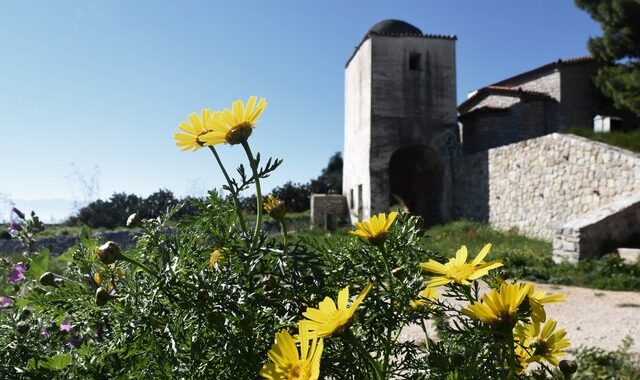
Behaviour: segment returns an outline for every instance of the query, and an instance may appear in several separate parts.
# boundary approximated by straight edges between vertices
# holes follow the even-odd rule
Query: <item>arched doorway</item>
[[[399,148],[392,154],[389,165],[390,194],[399,205],[412,214],[422,216],[426,225],[433,225],[442,222],[441,208],[442,204],[443,180],[443,166],[440,157],[434,150],[423,145],[411,145]]]

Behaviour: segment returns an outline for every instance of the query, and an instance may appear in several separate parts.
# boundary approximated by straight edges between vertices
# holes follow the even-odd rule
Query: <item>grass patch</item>
[[[593,130],[584,128],[573,128],[568,130],[568,133],[570,133],[597,141],[616,146],[618,147],[636,152],[640,152],[640,130],[636,130],[627,132],[596,133]]]
[[[626,264],[616,255],[607,255],[598,260],[588,260],[573,264],[566,263],[555,264],[552,259],[552,244],[542,240],[529,238],[521,235],[514,229],[507,232],[500,232],[485,224],[462,220],[433,227],[427,230],[425,244],[430,249],[446,257],[453,256],[462,243],[469,249],[469,257],[473,258],[486,243],[493,243],[493,248],[486,260],[501,259],[505,265],[503,269],[510,278],[525,280],[612,290],[640,290],[640,263]]]

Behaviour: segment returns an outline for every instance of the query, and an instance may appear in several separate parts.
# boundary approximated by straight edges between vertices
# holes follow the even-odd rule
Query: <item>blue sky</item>
[[[471,90],[560,58],[587,55],[587,37],[600,34],[599,26],[569,0],[509,1],[335,1],[157,1],[64,1],[0,0],[0,153],[0,194],[11,199],[79,199],[85,191],[74,171],[89,179],[97,165],[101,198],[119,190],[145,196],[163,187],[179,195],[198,194],[223,182],[209,151],[180,153],[171,137],[180,121],[204,107],[226,108],[236,99],[246,99],[251,95],[265,96],[270,102],[251,140],[254,150],[286,160],[280,170],[265,183],[267,189],[290,180],[303,183],[318,175],[332,153],[343,150],[343,120],[344,64],[371,25],[383,19],[394,18],[410,22],[426,33],[457,34],[458,101],[462,101]],[[233,168],[243,159],[240,148],[222,147],[223,161]]]

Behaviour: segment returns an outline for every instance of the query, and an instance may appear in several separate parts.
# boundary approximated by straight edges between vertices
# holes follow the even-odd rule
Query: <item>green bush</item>
[[[595,133],[592,129],[580,128],[572,128],[567,132],[611,145],[618,146],[618,147],[636,152],[640,152],[640,129],[624,132],[615,131],[608,133]]]
[[[133,194],[115,193],[106,201],[101,200],[97,200],[80,209],[77,214],[68,219],[67,224],[73,226],[85,225],[91,228],[104,228],[111,229],[124,226],[127,219],[132,213],[137,213],[139,218],[155,218],[166,212],[167,208],[178,203],[178,200],[174,198],[173,193],[168,190],[162,189],[145,198],[141,198]]]
[[[573,380],[631,380],[640,379],[640,354],[629,351],[632,344],[632,339],[628,337],[617,350],[609,352],[598,348],[589,347],[589,348],[582,347],[577,350],[575,355],[576,359],[580,364],[578,372],[574,375]]]
[[[640,263],[630,264],[625,263],[617,254],[608,254],[597,260],[584,260],[574,264],[565,263],[557,264],[552,260],[552,248],[550,243],[541,240],[529,238],[519,234],[514,230],[506,232],[496,231],[486,224],[464,220],[460,220],[429,228],[425,234],[429,237],[425,241],[433,251],[442,253],[446,256],[452,255],[457,248],[453,242],[457,239],[465,241],[471,252],[479,251],[483,244],[489,241],[494,243],[493,253],[494,257],[502,259],[505,265],[504,271],[507,276],[517,279],[613,290],[640,290]]]
[[[94,241],[85,228],[76,246],[53,261],[47,251],[35,252],[33,240],[42,227],[33,213],[18,236],[28,249],[21,265],[11,268],[15,285],[2,296],[3,307],[0,314],[0,373],[18,378],[103,379],[189,378],[194,379],[319,379],[525,379],[562,378],[551,373],[568,345],[563,330],[543,314],[544,304],[555,300],[525,284],[508,280],[486,244],[475,258],[459,246],[461,241],[477,242],[482,228],[469,228],[450,243],[457,256],[452,262],[428,249],[419,218],[395,213],[376,215],[346,236],[289,236],[278,200],[270,199],[269,215],[282,225],[283,236],[270,235],[262,230],[263,208],[259,206],[249,222],[238,195],[253,185],[258,205],[262,204],[260,181],[270,175],[282,161],[271,159],[261,163],[258,155],[253,155],[247,139],[265,103],[252,97],[248,113],[241,102],[222,114],[205,110],[180,127],[191,134],[177,134],[178,145],[197,151],[208,141],[220,142],[220,127],[227,142],[243,146],[251,172],[238,168],[239,179],[233,179],[219,162],[227,181],[225,197],[212,190],[206,200],[189,199],[190,212],[178,218],[176,230],[167,228],[182,206],[172,206],[160,217],[141,220],[134,248],[123,253],[113,242]],[[424,344],[400,338],[405,326],[423,326]],[[425,323],[429,318],[437,322],[439,340],[430,335]],[[530,375],[523,370],[534,362],[540,369]],[[130,199],[122,196],[114,203],[126,208]],[[494,250],[506,257],[497,241]],[[491,290],[482,295],[480,283]],[[207,147],[217,156],[214,145]]]

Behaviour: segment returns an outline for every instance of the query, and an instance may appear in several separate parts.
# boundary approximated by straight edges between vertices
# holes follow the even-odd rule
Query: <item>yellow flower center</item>
[[[547,343],[544,339],[539,338],[535,338],[531,344],[531,346],[534,350],[533,356],[534,355],[536,355],[543,356],[549,353],[550,349],[549,345]]]
[[[467,263],[451,267],[450,276],[453,277],[457,281],[467,280],[475,271],[475,265]]]
[[[375,233],[370,237],[368,239],[370,243],[377,246],[377,245],[381,245],[386,239],[387,234],[383,231],[380,232],[376,233]]]
[[[242,143],[246,141],[252,132],[253,126],[251,123],[246,122],[235,126],[228,131],[225,137],[225,139],[229,144],[233,145]]]
[[[298,361],[291,366],[288,372],[287,377],[288,380],[307,380],[311,378],[311,373],[312,369],[310,363],[306,361]]]

